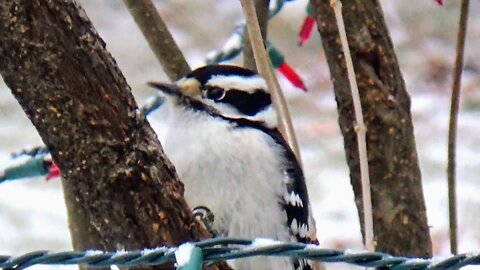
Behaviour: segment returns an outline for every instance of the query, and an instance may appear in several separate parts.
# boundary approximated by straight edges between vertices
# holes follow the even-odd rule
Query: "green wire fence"
[[[200,270],[202,265],[233,259],[238,259],[255,256],[270,256],[306,259],[328,263],[346,263],[362,267],[380,267],[395,270],[424,270],[457,269],[469,265],[480,265],[480,254],[476,253],[456,255],[444,260],[433,263],[432,259],[397,257],[378,252],[356,252],[334,249],[323,248],[319,246],[300,243],[288,243],[262,239],[261,244],[256,241],[232,238],[215,238],[193,243],[189,243],[176,247],[161,247],[154,249],[131,251],[105,252],[99,251],[73,252],[59,252],[37,251],[29,253],[16,257],[0,255],[0,269],[24,269],[31,266],[40,264],[47,265],[66,265],[79,264],[91,266],[102,267],[114,265],[127,267],[145,265],[159,265],[169,263],[177,263],[178,269],[185,270]]]

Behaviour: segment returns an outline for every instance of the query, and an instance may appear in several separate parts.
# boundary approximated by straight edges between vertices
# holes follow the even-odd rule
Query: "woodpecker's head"
[[[197,69],[193,71],[185,77],[172,84],[158,83],[154,82],[148,83],[177,101],[176,104],[198,110],[214,111],[223,116],[233,118],[244,118],[252,120],[265,122],[268,127],[276,127],[276,117],[272,106],[270,93],[268,92],[265,80],[258,74],[250,70],[236,66],[228,65],[209,65]],[[198,106],[199,101],[203,106]]]

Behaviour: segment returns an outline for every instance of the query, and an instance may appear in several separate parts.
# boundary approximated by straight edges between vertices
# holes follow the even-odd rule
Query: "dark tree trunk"
[[[173,167],[164,154],[156,135],[144,117],[139,111],[130,89],[112,57],[105,49],[104,43],[79,5],[73,0],[52,1],[42,0],[12,0],[0,2],[0,74],[38,131],[62,173],[62,181],[76,250],[94,248],[108,250],[150,248],[162,245],[176,245],[182,242],[209,236],[204,229],[192,220],[191,212],[183,197],[183,185],[178,179]]]
[[[426,257],[431,256],[431,245],[425,207],[410,110],[410,97],[407,93],[380,5],[377,0],[343,0],[343,10],[348,38],[361,97],[367,129],[367,137],[374,219],[374,229],[376,237],[377,250],[397,255],[406,255]],[[344,139],[345,148],[357,205],[363,223],[358,151],[354,126],[354,112],[344,58],[333,11],[330,5],[330,0],[313,0],[318,26],[333,81],[339,116],[339,123]]]

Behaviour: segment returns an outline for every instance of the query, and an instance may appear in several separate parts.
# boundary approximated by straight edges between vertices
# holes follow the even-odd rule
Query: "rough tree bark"
[[[164,154],[156,135],[144,117],[139,111],[130,89],[112,57],[105,49],[105,44],[94,29],[82,8],[73,0],[52,1],[42,0],[13,0],[0,2],[0,74],[38,131],[61,171],[67,206],[70,213],[81,213],[70,220],[76,238],[85,237],[91,239],[75,246],[76,249],[94,248],[108,250],[150,248],[162,245],[174,245],[187,241],[209,236],[202,226],[192,221],[192,215],[183,196],[183,185],[178,179],[173,167]],[[173,269],[173,265],[161,268]]]
[[[343,0],[343,10],[348,38],[359,87],[367,132],[368,155],[370,171],[374,220],[374,228],[378,250],[397,255],[405,255],[425,257],[431,257],[431,244],[417,156],[410,109],[410,98],[406,90],[379,2],[375,0]],[[357,206],[361,218],[363,220],[358,153],[354,125],[354,111],[347,78],[346,67],[333,11],[330,5],[330,0],[312,0],[320,34],[332,77],[339,115],[339,123],[344,139],[345,149]]]

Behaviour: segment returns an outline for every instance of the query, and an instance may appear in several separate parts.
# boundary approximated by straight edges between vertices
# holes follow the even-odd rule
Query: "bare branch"
[[[297,159],[301,162],[301,159],[297,142],[295,136],[292,124],[286,103],[286,102],[277,79],[273,70],[271,63],[264,46],[256,13],[254,4],[252,0],[241,0],[242,5],[247,27],[248,35],[249,35],[256,63],[259,72],[266,81],[267,85],[271,92],[273,98],[273,102],[277,112],[277,116],[279,123],[279,129],[296,155]]]
[[[269,11],[269,6],[270,0],[254,0],[257,17],[264,44],[266,44],[267,38],[268,29]],[[244,67],[252,70],[257,71],[257,67],[256,66],[252,48],[249,37],[248,35],[245,35],[244,40],[243,59],[244,63]]]
[[[374,239],[373,220],[370,181],[368,163],[366,140],[366,127],[364,123],[361,102],[351,55],[349,47],[343,18],[341,9],[342,7],[341,1],[337,0],[331,0],[330,4],[334,10],[343,50],[345,55],[348,77],[351,89],[355,114],[356,122],[355,130],[357,134],[358,151],[359,153],[362,188],[362,192],[365,233],[365,245],[368,251],[375,251]]]
[[[448,165],[447,169],[448,181],[449,218],[450,238],[450,249],[452,254],[458,254],[457,226],[456,195],[456,162],[455,158],[456,154],[456,145],[457,123],[459,107],[459,103],[461,83],[461,78],[463,67],[463,63],[468,16],[469,0],[462,0],[459,27],[457,35],[456,55],[454,71],[454,78],[452,88],[451,104],[449,125],[448,148]]]
[[[124,2],[146,39],[148,43],[170,80],[174,81],[179,79],[189,73],[191,70],[183,55],[161,17],[153,4],[150,0],[124,0]]]
[[[432,249],[416,148],[411,115],[411,101],[403,79],[379,1],[348,0],[343,2],[343,15],[360,95],[365,124],[368,128],[367,138],[368,155],[374,218],[375,246],[376,250],[396,255],[405,256],[431,257]],[[338,123],[343,136],[346,159],[350,173],[350,177],[361,222],[362,235],[365,237],[362,191],[357,136],[355,129],[356,121],[346,64],[343,58],[344,52],[342,48],[334,11],[330,5],[330,0],[311,0],[323,48],[329,68],[338,112]]]

